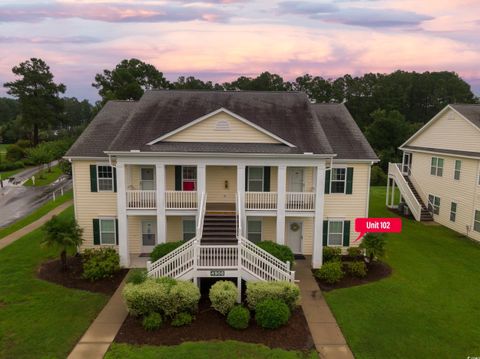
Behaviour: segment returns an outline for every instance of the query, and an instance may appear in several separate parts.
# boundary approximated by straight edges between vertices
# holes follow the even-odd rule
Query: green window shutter
[[[117,179],[116,168],[114,167],[112,168],[113,172],[113,180],[114,192],[117,192]]]
[[[343,245],[344,247],[348,247],[350,244],[350,221],[344,221],[343,232]]]
[[[264,192],[270,192],[270,179],[271,167],[267,166],[265,166],[264,169],[264,181],[263,186]]]
[[[325,173],[325,194],[329,194],[330,192],[330,184],[331,170],[326,170]]]
[[[175,166],[175,190],[177,191],[181,191],[182,189],[182,166]]]
[[[323,222],[323,246],[327,246],[328,244],[328,222],[329,221],[325,220]]]
[[[99,219],[93,219],[93,237],[94,245],[99,245],[100,243],[100,224]]]
[[[346,194],[352,194],[353,186],[353,167],[349,167],[347,168],[346,189]]]
[[[116,241],[116,245],[120,244],[119,243],[119,239],[118,224],[118,219],[115,219],[115,225]]]
[[[96,165],[90,165],[90,176],[91,188],[91,192],[97,192],[97,169]]]
[[[248,174],[249,168],[247,165],[245,168],[245,191],[248,191]]]

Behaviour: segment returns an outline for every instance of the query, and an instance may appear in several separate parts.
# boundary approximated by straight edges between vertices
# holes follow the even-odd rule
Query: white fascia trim
[[[452,158],[458,157],[463,158],[474,159],[478,160],[480,157],[478,156],[471,156],[458,154],[441,152],[436,151],[424,150],[405,148],[400,147],[399,149],[406,152],[414,152],[432,154],[437,155],[440,157],[454,157]]]
[[[71,160],[92,160],[99,161],[97,160],[107,161],[108,163],[109,159],[108,156],[103,157],[85,156],[63,156],[62,158],[70,161]]]
[[[333,164],[338,164],[357,163],[361,163],[372,164],[380,162],[379,158],[378,160],[356,159],[334,159],[333,162]]]
[[[335,157],[337,154],[286,154],[254,153],[240,153],[198,152],[141,152],[119,151],[106,151],[105,153],[112,156],[119,155],[127,157],[198,157],[207,157],[230,158],[259,157],[288,158],[311,159],[329,159]]]
[[[292,148],[296,146],[281,138],[257,125],[238,115],[222,107],[214,111],[198,118],[154,140],[146,144],[148,145],[152,145],[158,142],[166,139],[171,136],[184,130],[215,115],[221,112],[223,112],[239,120],[263,133],[288,146]]]

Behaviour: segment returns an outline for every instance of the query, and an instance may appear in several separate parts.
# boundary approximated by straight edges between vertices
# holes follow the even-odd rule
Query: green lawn
[[[35,174],[35,183],[34,185],[31,178],[23,184],[25,185],[23,186],[33,186],[38,187],[47,185],[52,183],[60,177],[63,173],[60,168],[59,166],[54,166],[50,168],[50,172],[47,170],[43,170]]]
[[[42,217],[53,209],[70,200],[73,198],[73,191],[68,191],[62,196],[57,197],[55,201],[50,201],[46,203],[42,206],[37,209],[33,212],[25,217],[4,228],[0,228],[0,240],[10,234],[20,229]]]
[[[221,342],[186,342],[176,346],[137,346],[122,344],[113,344],[104,359],[155,359],[159,358],[178,359],[188,358],[203,359],[244,359],[298,359],[302,358],[307,359],[319,358],[317,352],[306,353],[295,351],[288,351],[277,349],[271,349],[263,345],[251,344],[234,341],[225,341]]]
[[[325,293],[326,299],[339,323],[350,347],[357,358],[466,358],[470,356],[480,356],[480,245],[473,243],[454,232],[442,226],[430,226],[410,220],[403,219],[403,233],[389,235],[386,261],[393,267],[393,275],[389,278],[372,284],[334,291]],[[371,190],[370,217],[390,217],[394,215],[385,209],[385,188],[378,187]]]
[[[2,162],[5,158],[7,150],[7,148],[8,144],[0,144],[0,162]]]
[[[43,233],[38,229],[18,240],[0,251],[0,358],[65,358],[106,303],[108,298],[104,295],[69,289],[40,280],[35,277],[36,270],[42,262],[57,255],[57,251],[46,249],[39,244]],[[61,216],[73,216],[73,207],[69,207]]]

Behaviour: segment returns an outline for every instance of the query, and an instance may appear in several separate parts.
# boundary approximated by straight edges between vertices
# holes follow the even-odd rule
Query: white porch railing
[[[127,209],[156,209],[156,190],[126,190],[127,204]]]
[[[401,164],[393,163],[389,163],[388,172],[389,178],[393,178],[400,191],[400,192],[413,216],[417,221],[421,221],[421,214],[422,206],[415,196],[410,187],[405,179],[401,169]],[[388,197],[388,190],[387,195]]]
[[[277,192],[245,192],[245,208],[252,210],[268,210],[277,209],[277,200],[278,196]]]
[[[197,191],[165,191],[165,209],[197,209]]]
[[[315,210],[315,193],[311,192],[286,192],[286,209],[293,211],[311,211]]]
[[[236,269],[238,266],[238,247],[235,245],[226,246],[212,245],[199,245],[199,253],[197,265],[197,269],[202,269],[219,268],[226,269]]]

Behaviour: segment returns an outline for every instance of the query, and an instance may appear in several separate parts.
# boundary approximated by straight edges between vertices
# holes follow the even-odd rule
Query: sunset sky
[[[423,71],[449,70],[457,72],[470,83],[476,94],[480,94],[480,0],[333,0],[329,1],[179,0],[158,1],[154,0],[127,1],[115,0],[46,1],[0,0],[0,84],[12,79],[11,67],[31,57],[40,57],[50,65],[56,80],[67,85],[67,95],[94,100],[98,99],[97,90],[91,86],[95,73],[107,68],[113,68],[121,59],[134,57],[153,64],[172,81],[180,75],[193,75],[202,79],[220,82],[231,80],[241,75],[254,76],[265,70],[279,74],[289,81],[304,73],[328,77],[336,77],[348,73],[360,75],[366,72],[389,72],[397,69]],[[5,95],[5,88],[0,88],[0,96]]]

